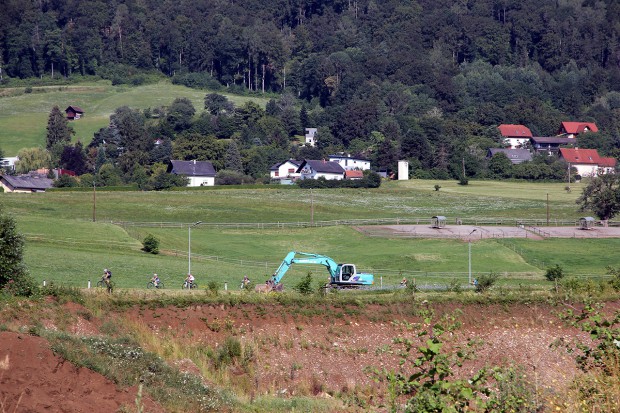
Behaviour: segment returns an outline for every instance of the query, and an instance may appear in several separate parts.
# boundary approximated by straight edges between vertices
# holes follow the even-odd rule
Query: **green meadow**
[[[165,81],[154,84],[133,87],[123,86],[112,86],[108,80],[67,86],[33,87],[31,93],[24,93],[22,89],[13,91],[4,89],[5,95],[0,97],[0,145],[6,156],[15,156],[20,149],[27,147],[44,146],[48,116],[53,106],[57,105],[62,110],[71,105],[80,106],[85,112],[85,117],[70,123],[76,133],[73,140],[88,144],[99,129],[108,125],[110,116],[118,107],[127,106],[136,109],[153,108],[170,105],[174,99],[184,97],[191,100],[198,114],[204,109],[204,97],[209,91],[192,89]],[[229,100],[238,106],[249,100],[265,105],[267,99],[254,97],[244,97],[218,92],[227,96]]]
[[[318,227],[262,227],[261,223],[291,223],[308,222],[313,208],[315,222],[347,219],[428,218],[437,214],[468,219],[491,217],[545,219],[549,193],[550,219],[575,219],[580,216],[575,203],[578,190],[567,193],[560,184],[506,183],[473,181],[466,188],[444,181],[440,191],[433,190],[434,181],[413,180],[406,182],[390,182],[375,190],[344,189],[306,190],[295,188],[219,188],[162,192],[134,192],[97,191],[95,205],[92,192],[53,191],[39,194],[0,194],[0,204],[16,218],[19,230],[26,236],[25,262],[36,279],[83,287],[99,278],[104,268],[112,268],[117,286],[123,288],[143,288],[153,272],[157,272],[169,288],[178,289],[190,266],[202,288],[213,280],[221,288],[237,289],[244,274],[261,284],[277,267],[286,254],[293,250],[328,255],[337,261],[357,264],[359,270],[373,272],[376,286],[395,285],[404,275],[422,285],[445,287],[455,280],[464,286],[468,277],[469,243],[453,239],[415,239],[368,237],[349,226],[337,225]],[[492,239],[471,242],[472,274],[494,272],[502,274],[500,285],[546,287],[543,268],[559,263],[570,276],[599,277],[606,275],[606,266],[620,266],[620,258],[613,254],[620,246],[620,239],[553,239],[538,241],[527,239]],[[327,272],[322,266],[294,265],[284,279],[285,287],[292,288],[310,271],[318,284],[327,281]],[[160,255],[141,252],[141,242],[148,233],[160,239]],[[250,226],[217,227],[216,223],[254,223]],[[189,232],[188,224],[203,221]],[[190,235],[192,258],[188,259]],[[93,207],[96,207],[96,222],[93,222]],[[127,222],[131,225],[118,225],[112,222]]]

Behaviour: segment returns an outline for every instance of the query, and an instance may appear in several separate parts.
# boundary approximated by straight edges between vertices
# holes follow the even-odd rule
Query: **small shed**
[[[432,219],[432,228],[444,228],[446,225],[446,217],[444,216],[433,216]]]
[[[585,230],[592,229],[594,228],[595,222],[594,218],[592,217],[581,217],[579,221],[579,229]]]
[[[84,110],[77,106],[73,105],[69,106],[65,109],[67,119],[70,120],[77,120],[84,116]]]

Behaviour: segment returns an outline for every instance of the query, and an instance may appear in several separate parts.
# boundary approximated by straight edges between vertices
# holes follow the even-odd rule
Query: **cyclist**
[[[155,288],[159,288],[160,279],[159,278],[157,273],[154,273],[153,276],[150,281],[154,283]]]
[[[192,274],[188,274],[185,280],[185,283],[186,287],[190,289],[193,288],[195,278]]]
[[[250,280],[247,275],[245,275],[242,281],[241,286],[242,289],[247,287],[250,283]]]
[[[106,268],[104,271],[102,278],[103,282],[105,283],[107,288],[110,293],[111,289],[111,280],[112,274],[110,270]]]

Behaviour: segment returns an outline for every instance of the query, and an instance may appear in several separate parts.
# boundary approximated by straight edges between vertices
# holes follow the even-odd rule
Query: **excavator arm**
[[[291,251],[286,256],[272,277],[274,284],[278,284],[292,264],[298,263],[299,264],[316,264],[325,266],[329,272],[332,279],[336,274],[338,265],[334,260],[329,257],[317,254]]]

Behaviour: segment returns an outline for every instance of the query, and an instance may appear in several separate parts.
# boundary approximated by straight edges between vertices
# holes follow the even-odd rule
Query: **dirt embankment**
[[[241,386],[246,394],[256,395],[269,393],[284,396],[304,394],[331,394],[346,395],[354,391],[366,395],[369,401],[381,397],[385,386],[374,382],[367,372],[367,367],[396,369],[398,365],[397,353],[391,346],[394,337],[416,337],[410,325],[421,321],[415,314],[420,304],[413,303],[389,305],[355,305],[316,307],[244,304],[234,306],[209,304],[193,305],[185,308],[171,307],[160,308],[135,306],[112,317],[121,325],[136,324],[159,339],[172,340],[182,346],[202,345],[216,350],[228,337],[235,337],[245,347],[254,348],[255,362],[252,373],[231,367],[231,384]],[[462,327],[454,334],[444,336],[447,346],[463,345],[470,337],[482,340],[474,360],[465,364],[460,372],[465,375],[486,365],[522,365],[540,388],[555,392],[562,391],[578,372],[573,359],[563,350],[550,345],[559,339],[569,341],[582,333],[562,323],[556,314],[561,308],[543,304],[479,305],[442,304],[433,306],[436,313],[451,313],[458,310]],[[135,408],[136,388],[120,389],[100,375],[84,368],[78,368],[55,356],[44,339],[14,332],[0,332],[0,412],[83,412],[96,410],[113,412],[124,406]],[[63,329],[77,335],[100,335],[101,322],[79,306],[70,304],[63,307],[70,315]],[[148,412],[158,412],[164,410],[149,400],[143,401]],[[193,373],[200,372],[190,360],[168,360],[177,366],[189,361]],[[44,316],[38,320],[47,328],[59,328]],[[616,302],[607,305],[617,309],[620,305]]]

